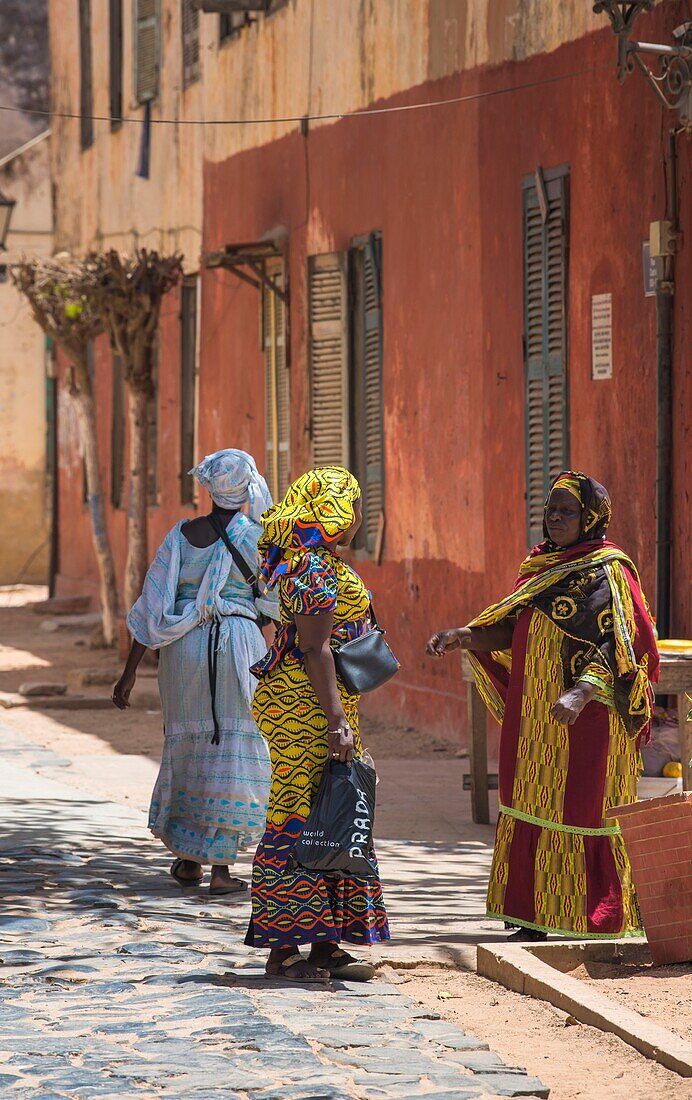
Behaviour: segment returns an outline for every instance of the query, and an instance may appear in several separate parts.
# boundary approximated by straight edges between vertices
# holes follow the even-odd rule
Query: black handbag
[[[369,610],[372,629],[357,637],[332,648],[337,674],[341,679],[348,694],[359,695],[373,691],[389,681],[399,670],[400,665],[385,639],[385,631],[379,626],[372,603]]]

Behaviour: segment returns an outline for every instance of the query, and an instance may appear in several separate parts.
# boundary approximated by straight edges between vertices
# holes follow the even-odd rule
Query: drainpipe
[[[656,296],[657,343],[657,408],[656,437],[657,459],[656,482],[657,524],[656,547],[656,615],[659,638],[668,638],[670,633],[672,523],[671,507],[672,499],[672,394],[673,318],[675,259],[672,253],[664,258],[663,277],[657,281]],[[671,129],[668,147],[668,216],[674,234],[678,231],[677,154],[677,133]]]

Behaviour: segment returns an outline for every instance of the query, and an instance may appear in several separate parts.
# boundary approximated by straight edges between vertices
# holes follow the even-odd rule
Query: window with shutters
[[[280,296],[262,283],[262,343],[265,359],[265,428],[267,480],[275,500],[281,499],[290,483],[290,379],[286,351],[286,314],[285,305]],[[282,259],[266,263],[267,276],[281,289],[285,288],[285,273]]]
[[[183,504],[193,503],[195,499],[194,478],[188,473],[195,463],[195,449],[197,418],[197,374],[198,322],[198,275],[184,277],[181,292],[181,356],[180,403],[181,416],[180,425],[180,497]]]
[[[94,392],[95,380],[95,346],[92,338],[87,342],[86,353],[86,365],[92,393]],[[82,456],[82,504],[87,507],[89,494],[86,461]]]
[[[334,253],[310,257],[308,263],[309,309],[310,418],[312,442],[312,461],[314,465],[350,465],[349,414],[348,300],[348,253]]]
[[[222,44],[234,37],[249,23],[249,18],[247,13],[243,11],[232,11],[234,12],[222,13],[219,17],[219,43]]]
[[[182,44],[183,66],[183,87],[186,88],[199,79],[200,73],[200,18],[199,11],[194,5],[192,0],[182,0]]]
[[[356,239],[350,253],[351,285],[351,467],[362,485],[364,521],[354,545],[380,558],[384,529],[384,509],[385,497],[382,370],[383,346],[382,301],[382,234],[372,233],[368,237]]]
[[[126,418],[124,373],[120,356],[113,352],[112,359],[112,414],[111,437],[111,503],[114,508],[121,509],[124,503],[125,471],[125,430]]]
[[[148,502],[150,506],[158,504],[160,480],[159,475],[159,351],[157,339],[151,351],[152,358],[151,371],[152,385],[147,404],[148,439]]]
[[[568,464],[567,363],[568,304],[567,291],[568,261],[569,168],[562,168],[543,173],[540,169],[524,181],[523,194],[525,351],[525,412],[528,540],[531,546],[542,539],[544,503],[552,478]]]
[[[93,88],[92,65],[91,24],[91,0],[79,0],[79,36],[80,58],[80,139],[82,151],[88,148],[93,144],[94,137],[93,128]]]
[[[123,63],[123,0],[109,0],[109,110],[111,131],[120,128],[123,112],[123,81],[122,77]]]
[[[142,104],[155,99],[159,92],[160,14],[160,0],[133,0],[134,30],[134,92],[136,103]]]

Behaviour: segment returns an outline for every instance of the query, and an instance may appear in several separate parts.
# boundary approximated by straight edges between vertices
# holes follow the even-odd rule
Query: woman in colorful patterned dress
[[[347,763],[362,752],[358,723],[358,697],[348,696],[337,677],[330,643],[357,637],[369,628],[369,594],[359,575],[338,556],[338,549],[349,545],[363,520],[358,481],[343,467],[322,467],[304,474],[288,489],[285,498],[262,516],[263,535],[259,544],[262,577],[270,589],[278,589],[281,623],[271,650],[252,670],[259,680],[252,712],[269,746],[273,774],[265,832],[254,859],[252,887],[252,914],[246,944],[270,950],[266,973],[299,982],[326,980],[330,974],[362,980],[372,977],[373,967],[360,963],[338,945],[343,941],[364,946],[390,938],[379,879],[337,878],[291,866],[290,855],[306,819],[327,758]],[[301,957],[298,947],[310,943],[309,957]]]
[[[620,548],[604,539],[612,511],[607,490],[583,473],[565,472],[554,481],[545,508],[544,539],[524,562],[513,591],[466,626],[432,635],[427,652],[440,657],[456,647],[468,650],[479,692],[502,727],[499,766],[499,817],[488,894],[488,915],[519,929],[510,938],[520,940],[546,939],[548,931],[581,938],[616,937],[638,930],[639,923],[628,860],[617,823],[605,815],[609,809],[635,801],[640,762],[639,743],[649,732],[652,696],[650,682],[656,682],[659,664],[653,625],[634,564]]]
[[[268,650],[257,622],[259,612],[278,619],[276,599],[256,599],[246,576],[258,570],[257,542],[261,532],[257,519],[271,503],[269,491],[250,454],[229,448],[206,457],[191,473],[212,497],[212,514],[175,524],[159,548],[138,598],[127,619],[133,641],[123,675],[114,688],[113,701],[121,710],[127,707],[139,663],[147,647],[159,650],[158,678],[164,721],[163,756],[150,807],[149,828],[176,857],[170,872],[182,887],[194,887],[202,880],[204,864],[211,864],[210,894],[228,894],[247,890],[246,883],[228,873],[239,850],[257,842],[264,828],[270,772],[267,748],[252,717],[251,706],[255,682],[248,667]],[[224,527],[244,572],[219,536]]]

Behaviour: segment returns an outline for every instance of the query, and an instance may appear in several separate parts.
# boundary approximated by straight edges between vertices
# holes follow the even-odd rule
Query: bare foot
[[[267,961],[265,972],[267,977],[281,977],[297,983],[320,982],[328,981],[330,972],[317,966],[309,960],[304,959],[296,949],[289,948],[282,950],[272,950]]]
[[[200,881],[203,876],[203,871],[201,865],[195,861],[177,858],[174,862],[170,870],[171,875],[182,885],[193,885]]]
[[[332,977],[364,982],[372,980],[376,973],[375,968],[371,963],[359,960],[341,948],[338,944],[332,942],[313,944],[308,961],[328,971]]]
[[[247,888],[246,883],[241,879],[230,875],[228,866],[218,866],[214,865],[211,870],[210,893],[220,895],[244,892]]]

